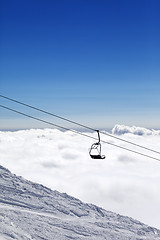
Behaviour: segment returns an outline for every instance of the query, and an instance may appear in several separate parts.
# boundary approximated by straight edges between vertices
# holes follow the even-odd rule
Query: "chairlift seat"
[[[90,154],[91,158],[94,159],[105,159],[105,156],[103,155],[94,155]]]

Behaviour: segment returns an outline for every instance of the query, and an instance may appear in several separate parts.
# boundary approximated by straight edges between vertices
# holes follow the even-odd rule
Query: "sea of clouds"
[[[56,129],[32,129],[10,132],[4,131],[0,131],[0,164],[10,170],[14,173],[22,176],[29,180],[37,182],[61,192],[65,192],[86,202],[93,203],[108,210],[135,218],[149,225],[160,228],[160,161],[158,161],[141,156],[107,144],[102,144],[102,154],[106,155],[106,159],[102,160],[95,160],[90,158],[88,151],[94,140],[69,131],[64,132]],[[160,152],[160,131],[136,127],[129,127],[117,125],[112,130],[113,134],[126,140],[131,141]],[[160,159],[160,155],[155,153],[150,152],[128,144],[105,135],[101,134],[101,138],[107,142],[116,144]],[[97,137],[97,133],[84,133],[90,136]]]

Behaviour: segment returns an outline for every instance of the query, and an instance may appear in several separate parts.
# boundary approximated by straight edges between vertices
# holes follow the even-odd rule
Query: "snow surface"
[[[0,164],[9,169],[16,174],[24,177],[29,180],[42,184],[52,189],[56,189],[60,192],[65,192],[85,202],[89,202],[111,211],[122,215],[129,216],[153,227],[160,228],[160,162],[119,149],[107,144],[102,144],[102,154],[106,155],[106,160],[94,160],[89,157],[88,150],[94,140],[82,136],[69,131],[63,132],[56,129],[32,129],[28,130],[8,132],[0,131]],[[153,149],[160,151],[160,135],[158,130],[152,130],[136,127],[128,127],[116,125],[114,134],[120,134],[122,138]],[[124,142],[121,142],[115,139],[101,134],[101,139],[111,143],[117,144],[155,157],[160,158],[160,155],[152,153],[134,146],[131,146]],[[84,133],[97,138],[97,132],[93,133]]]
[[[101,240],[105,239],[110,240],[135,240],[144,240],[160,239],[160,230],[146,225],[138,221],[128,217],[126,217],[107,211],[92,204],[86,204],[77,199],[70,196],[65,193],[59,193],[58,191],[54,191],[44,186],[24,179],[13,174],[8,170],[1,166],[0,167],[0,184],[1,188],[0,197],[0,240],[23,240],[39,239],[48,240],[63,240],[72,239],[79,240],[83,239],[96,240]]]

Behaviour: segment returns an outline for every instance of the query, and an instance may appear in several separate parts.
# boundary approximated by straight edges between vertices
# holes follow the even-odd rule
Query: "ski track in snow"
[[[155,240],[160,240],[160,230],[148,226],[138,221],[131,218],[122,216],[118,214],[110,212],[91,204],[86,204],[77,199],[66,194],[57,192],[38,184],[28,181],[21,177],[18,177],[6,169],[0,166],[0,185],[1,189],[0,200],[0,240],[67,240],[71,239],[78,240],[119,240]]]

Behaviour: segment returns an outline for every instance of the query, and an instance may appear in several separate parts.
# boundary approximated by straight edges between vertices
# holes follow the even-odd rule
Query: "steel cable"
[[[39,119],[41,118],[34,117],[30,115],[26,114],[11,108],[7,107],[3,105],[0,105],[0,107],[2,107],[3,108],[19,114],[30,118],[36,120],[50,125],[55,126],[64,130],[71,131],[73,132],[81,135],[92,139],[97,140],[97,138],[95,138],[86,134],[70,129],[53,123],[49,122],[45,120]],[[159,161],[160,161],[160,159],[144,154],[127,148],[111,143],[103,140],[100,141],[106,144],[112,145],[112,146],[120,148],[124,150],[130,151],[130,152],[138,154],[145,157]]]

